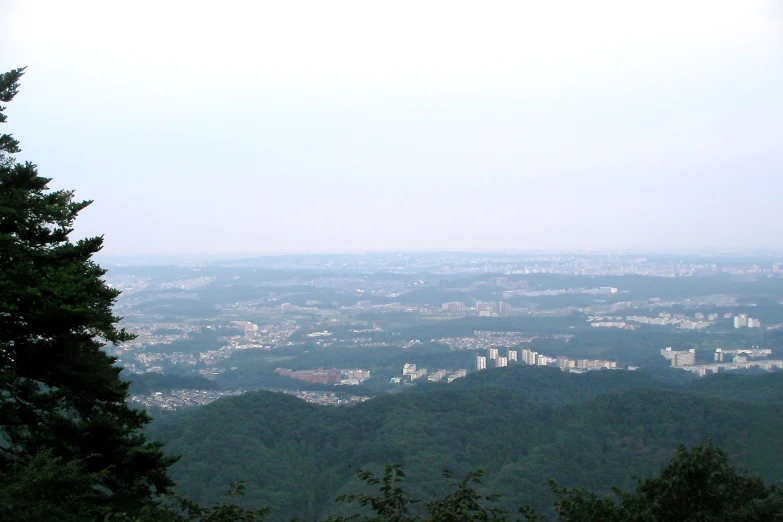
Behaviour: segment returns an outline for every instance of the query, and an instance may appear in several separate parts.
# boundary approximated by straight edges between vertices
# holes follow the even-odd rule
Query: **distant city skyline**
[[[614,0],[546,3],[500,2],[473,8],[449,2],[398,2],[387,8],[363,2],[307,2],[216,5],[183,2],[116,4],[95,1],[53,2],[8,0],[0,6],[0,71],[28,65],[18,96],[9,104],[4,128],[22,142],[18,159],[33,161],[55,189],[75,189],[77,198],[95,200],[78,219],[73,238],[105,234],[105,256],[236,256],[354,252],[445,251],[779,251],[783,214],[778,195],[783,193],[783,8],[774,0],[631,3]]]
[[[360,249],[350,250],[336,250],[310,251],[302,250],[255,252],[251,251],[223,252],[199,252],[156,254],[114,254],[103,252],[96,255],[100,258],[113,259],[127,258],[149,259],[184,258],[190,257],[216,260],[227,259],[269,258],[290,256],[295,257],[318,256],[322,257],[335,256],[390,255],[470,254],[475,255],[538,255],[593,256],[638,256],[661,255],[673,256],[682,255],[725,256],[727,257],[762,256],[774,257],[783,255],[783,247],[768,248],[724,249],[715,247],[698,249],[614,249],[610,248],[598,249],[516,249],[506,248],[480,250],[468,248],[460,249],[441,248],[428,250],[424,249],[415,250],[393,249],[364,250]]]

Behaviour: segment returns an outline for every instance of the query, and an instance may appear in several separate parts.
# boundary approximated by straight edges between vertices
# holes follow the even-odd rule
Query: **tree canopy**
[[[768,486],[760,479],[736,470],[726,452],[707,441],[692,448],[680,447],[658,476],[637,481],[635,489],[629,493],[613,487],[615,498],[602,496],[584,488],[563,488],[550,480],[550,487],[555,495],[556,521],[561,522],[769,522],[783,519],[783,493],[777,486]],[[411,507],[420,502],[406,491],[401,483],[405,475],[400,466],[386,466],[384,476],[380,479],[369,472],[361,470],[356,473],[370,488],[377,488],[378,495],[363,493],[343,496],[340,500],[357,503],[360,507],[369,508],[369,513],[331,518],[328,522],[457,522],[461,521],[506,522],[520,519],[494,506],[497,496],[480,494],[481,472],[469,472],[462,481],[450,481],[448,493],[443,496],[424,502],[424,514],[411,514]],[[549,522],[549,518],[538,514],[528,506],[521,506],[519,512],[525,522]],[[443,475],[452,480],[452,474],[447,471]]]
[[[776,486],[767,486],[761,479],[741,472],[733,466],[726,452],[709,441],[690,449],[681,445],[670,462],[657,477],[637,481],[634,491],[626,492],[613,488],[616,498],[603,497],[583,488],[563,488],[552,482],[551,487],[557,498],[555,502],[558,522],[567,522],[751,522],[783,520],[783,492]],[[548,520],[527,509],[522,509],[528,522]]]

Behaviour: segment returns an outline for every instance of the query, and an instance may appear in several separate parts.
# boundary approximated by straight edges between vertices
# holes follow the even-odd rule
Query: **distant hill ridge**
[[[575,374],[563,372],[556,368],[531,366],[520,364],[506,367],[470,373],[467,377],[448,383],[427,383],[420,387],[422,391],[434,389],[471,389],[492,387],[502,389],[513,393],[524,399],[558,405],[588,400],[610,391],[639,388],[675,388],[674,384],[640,371],[611,370],[593,371],[582,374]]]

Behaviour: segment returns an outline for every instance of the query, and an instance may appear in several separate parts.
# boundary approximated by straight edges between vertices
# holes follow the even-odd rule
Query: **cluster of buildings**
[[[591,317],[587,320],[594,327],[605,327],[634,328],[627,323],[636,323],[640,324],[679,327],[680,329],[701,330],[715,323],[720,317],[718,313],[695,313],[692,318],[682,314],[671,314],[667,312],[660,312],[657,317],[641,316],[613,317]],[[734,328],[761,328],[760,320],[752,318],[743,313],[733,317]],[[732,319],[733,313],[723,313],[723,320]]]
[[[155,345],[165,345],[186,339],[190,335],[201,330],[201,326],[184,323],[156,323],[146,326],[133,326],[134,331],[139,333],[137,338],[114,348],[113,354],[120,358],[122,364],[129,372],[142,373],[149,371],[163,372],[163,365],[172,364],[195,367],[200,361],[209,367],[209,371],[199,370],[201,374],[211,376],[222,371],[216,364],[229,358],[237,351],[252,349],[267,350],[286,344],[290,345],[289,336],[299,327],[295,320],[284,320],[274,324],[266,325],[261,329],[256,324],[246,321],[230,321],[229,326],[242,330],[242,335],[223,336],[218,338],[219,344],[214,348],[196,352],[178,352],[156,351]],[[214,329],[212,325],[206,329]]]
[[[410,363],[405,363],[402,369],[402,380],[411,382],[427,376],[427,368],[417,368],[416,364]]]
[[[624,322],[622,317],[600,316],[588,316],[587,322],[594,328],[610,328],[633,329],[636,328]]]
[[[455,302],[442,303],[441,311],[454,314],[464,314],[466,309],[464,302],[455,301]]]
[[[191,333],[199,331],[201,327],[197,325],[182,323],[155,322],[147,324],[134,324],[132,329],[136,338],[132,340],[124,342],[119,345],[114,347],[116,356],[122,356],[124,352],[140,350],[149,345],[156,344],[170,344],[174,342],[185,338]]]
[[[508,366],[509,361],[515,362],[518,361],[518,351],[509,349],[506,356],[500,356],[498,348],[488,348],[488,356],[477,356],[477,370],[482,370],[487,368],[487,360],[494,361],[494,367],[504,367]]]
[[[510,303],[503,301],[494,302],[477,301],[475,307],[476,314],[481,317],[488,317],[500,315],[512,315],[515,311],[514,307],[510,305]]]
[[[681,328],[680,329],[699,330],[706,328],[714,323],[718,318],[718,314],[714,313],[707,314],[705,318],[705,313],[695,313],[692,319],[683,314],[671,314],[667,312],[660,312],[657,317],[637,316],[627,316],[626,321],[642,324],[664,326],[673,326]]]
[[[498,348],[489,348],[487,356],[477,356],[476,369],[481,370],[487,369],[488,361],[494,361],[494,367],[498,368],[508,366],[509,362],[514,362],[521,361],[533,366],[556,366],[563,371],[567,371],[573,373],[583,373],[587,371],[606,369],[617,369],[617,365],[615,361],[581,359],[583,360],[573,360],[563,356],[551,357],[544,355],[532,350],[526,349],[521,349],[521,357],[519,351],[509,349],[506,356],[500,356]]]
[[[214,277],[199,277],[195,278],[191,278],[179,280],[164,282],[159,285],[159,288],[163,290],[172,289],[191,290],[210,284],[217,279]]]
[[[688,321],[686,320],[681,322],[679,326],[681,329],[700,330],[705,328],[711,325],[711,322],[703,321]]]
[[[608,369],[618,369],[616,361],[585,359],[581,359],[573,360],[563,356],[559,356],[555,358],[555,364],[563,371],[567,371],[570,373],[583,373],[589,371]]]
[[[307,306],[303,307],[290,303],[286,302],[279,305],[279,310],[282,312],[308,313],[313,314],[317,314],[321,309],[313,306],[309,307]]]
[[[770,371],[777,369],[783,369],[783,361],[767,359],[772,354],[772,350],[756,348],[744,348],[736,350],[725,350],[716,347],[712,364],[696,364],[696,350],[692,348],[686,351],[677,351],[667,347],[660,351],[662,356],[671,361],[672,367],[692,372],[701,377],[722,371],[741,370],[746,370],[750,368],[759,368],[763,370]],[[731,357],[730,362],[727,358]]]
[[[310,338],[315,338],[328,337],[332,336],[332,333],[327,330],[322,330],[324,331],[320,331],[312,332],[305,335]]]
[[[334,392],[318,392],[302,391],[280,390],[272,390],[292,395],[309,403],[327,406],[337,406],[350,405],[369,400],[372,397],[364,396],[350,395]]]
[[[495,290],[501,289],[505,291],[516,290],[527,290],[528,286],[528,280],[522,280],[512,279],[507,276],[501,276],[497,277],[493,277],[488,280],[479,280],[473,281],[466,287],[458,288],[450,287],[450,291],[460,291],[467,292],[486,289]],[[445,290],[448,286],[448,280],[440,280],[446,284],[441,283],[441,290]]]
[[[696,354],[695,349],[691,349],[683,351],[678,351],[672,350],[672,347],[667,347],[661,350],[661,355],[671,362],[671,367],[681,367],[695,365],[696,359]]]
[[[758,368],[766,371],[783,370],[783,360],[758,359],[752,360],[745,356],[734,356],[731,362],[716,362],[709,364],[697,365],[682,367],[681,369],[687,370],[700,376],[703,376],[723,371],[746,370],[752,368]]]
[[[754,368],[758,368],[768,371],[783,369],[783,360],[771,360],[766,358],[772,355],[772,350],[755,348],[747,349],[724,350],[716,347],[714,354],[714,362],[710,364],[696,364],[696,349],[690,349],[686,351],[676,351],[669,347],[661,350],[661,355],[671,361],[671,366],[689,371],[699,376],[703,376],[721,371],[727,371]],[[731,361],[727,360],[730,355]]]
[[[392,377],[390,382],[398,384],[406,382],[409,383],[427,377],[428,382],[438,382],[445,379],[450,383],[457,379],[467,376],[467,369],[461,369],[453,371],[442,369],[433,373],[428,376],[428,370],[425,368],[417,368],[416,364],[410,363],[405,363],[402,369],[402,375],[398,377]]]
[[[164,361],[169,361],[176,364],[189,365],[195,365],[198,359],[197,355],[193,354],[176,352],[172,354],[154,352],[146,353],[142,352],[136,354],[134,362],[124,360],[124,367],[134,373],[141,373],[150,372],[163,373],[161,365]]]
[[[230,325],[236,328],[243,330],[244,336],[248,339],[254,339],[258,332],[258,325],[251,322],[245,321],[231,321]]]
[[[505,301],[477,301],[475,305],[472,309],[467,309],[464,302],[456,301],[454,302],[449,302],[441,304],[441,312],[445,312],[450,314],[463,315],[468,311],[473,311],[477,315],[481,317],[488,317],[502,315],[513,315],[517,310],[509,303]]]
[[[450,383],[457,379],[465,377],[467,374],[467,369],[460,369],[453,372],[447,370],[441,369],[428,376],[427,378],[429,382],[438,382],[446,379],[447,382]]]
[[[759,319],[750,318],[747,314],[742,313],[734,317],[734,328],[738,329],[747,327],[748,328],[761,328],[761,323]]]
[[[146,396],[136,395],[130,397],[129,401],[147,408],[155,408],[168,411],[173,411],[194,406],[203,406],[223,397],[242,395],[246,390],[225,390],[221,391],[209,390],[174,390],[168,393],[156,392]],[[271,391],[292,395],[307,402],[322,405],[350,405],[368,400],[372,397],[343,394],[337,392],[305,391],[300,391],[273,389],[267,389]]]
[[[134,395],[129,398],[130,402],[138,404],[146,408],[156,408],[169,411],[174,411],[186,407],[206,405],[222,397],[241,395],[245,391],[233,390],[218,391],[212,390],[173,390],[167,393],[155,392],[147,396],[141,395]]]
[[[435,342],[448,345],[452,350],[485,350],[491,347],[504,348],[511,348],[523,343],[530,343],[537,337],[533,336],[528,336],[518,332],[478,331],[474,331],[472,337],[458,337],[434,339],[433,342]]]
[[[732,362],[739,363],[747,362],[748,358],[754,359],[755,358],[769,357],[772,353],[772,349],[760,349],[756,348],[746,349],[724,350],[720,348],[716,348],[714,356],[714,361],[719,362],[723,362],[726,355],[733,356]]]
[[[357,385],[370,378],[370,371],[359,369],[325,369],[321,368],[312,370],[299,370],[295,371],[285,368],[278,368],[273,371],[280,375],[311,383],[343,385]]]

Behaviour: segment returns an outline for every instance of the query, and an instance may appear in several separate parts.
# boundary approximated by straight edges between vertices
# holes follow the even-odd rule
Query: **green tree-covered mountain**
[[[721,376],[678,387],[641,373],[609,372],[569,375],[545,369],[519,366],[478,373],[454,386],[425,386],[408,393],[381,397],[350,408],[328,408],[311,405],[289,396],[260,391],[221,401],[152,426],[152,436],[166,442],[168,450],[184,456],[171,470],[181,492],[200,502],[211,503],[222,485],[234,480],[245,479],[248,489],[242,502],[249,506],[274,506],[269,520],[286,520],[293,515],[309,521],[348,509],[334,502],[335,495],[362,491],[354,472],[359,468],[380,471],[385,463],[400,463],[407,472],[407,489],[424,500],[444,493],[446,483],[439,470],[449,467],[458,477],[475,468],[485,470],[485,491],[503,494],[500,504],[511,511],[526,503],[546,512],[553,500],[546,481],[553,478],[564,487],[583,487],[606,492],[610,486],[630,487],[632,475],[651,476],[659,472],[681,444],[692,446],[708,438],[726,449],[737,464],[773,483],[783,478],[783,447],[777,443],[783,431],[783,414],[776,390],[783,384],[783,374],[730,377],[740,401],[732,397]]]

